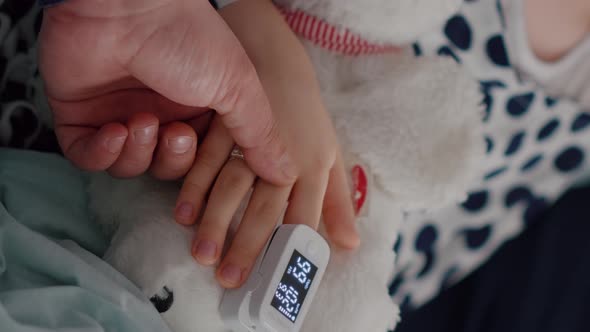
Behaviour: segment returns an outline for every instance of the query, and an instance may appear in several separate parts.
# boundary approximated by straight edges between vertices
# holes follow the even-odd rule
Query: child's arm
[[[245,215],[228,251],[219,267],[217,276],[223,287],[237,287],[244,282],[255,260],[274,228],[287,201],[289,201],[285,218],[286,223],[306,224],[317,229],[321,214],[331,240],[339,246],[355,248],[359,242],[354,223],[354,214],[346,175],[332,123],[323,105],[313,67],[303,47],[269,0],[239,0],[220,10],[222,16],[240,41],[254,65],[270,102],[281,135],[298,170],[294,186],[278,187],[260,180],[255,183],[252,197]],[[245,163],[234,160],[229,161],[221,172],[213,188],[200,226],[197,232],[193,253],[199,262],[210,265],[217,263],[225,239],[230,219],[253,179],[245,174]],[[202,197],[198,189],[185,186],[178,201],[190,201],[191,197]],[[210,131],[201,146],[212,144],[206,141],[222,136]]]

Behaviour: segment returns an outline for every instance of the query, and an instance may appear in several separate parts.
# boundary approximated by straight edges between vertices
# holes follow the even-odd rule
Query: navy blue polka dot
[[[442,56],[448,56],[452,57],[455,61],[455,62],[459,63],[461,62],[458,56],[447,46],[444,46],[440,47],[437,53]]]
[[[404,281],[404,278],[403,273],[401,273],[397,275],[392,282],[389,287],[389,295],[394,296],[397,292]]]
[[[482,248],[491,236],[492,230],[492,225],[487,225],[480,228],[468,229],[464,231],[466,247],[472,250],[476,250]]]
[[[510,65],[507,54],[503,39],[501,35],[494,35],[488,39],[486,46],[486,51],[488,56],[493,63],[498,66],[506,67]]]
[[[421,56],[423,53],[422,49],[418,43],[414,43],[412,46],[414,53],[415,56]]]
[[[536,167],[543,158],[543,155],[539,154],[537,154],[526,161],[521,167],[521,171],[529,171]]]
[[[505,88],[507,87],[505,83],[501,81],[497,80],[483,80],[479,82],[481,83],[479,84],[483,87],[482,88],[488,91],[490,91],[494,88]]]
[[[578,168],[582,163],[584,159],[584,154],[582,150],[578,147],[572,146],[564,150],[556,157],[554,162],[555,166],[559,171],[564,172],[569,172],[574,170]]]
[[[522,145],[523,140],[527,134],[523,131],[520,132],[516,133],[510,140],[504,153],[505,156],[510,156],[514,154],[519,150]]]
[[[506,108],[509,114],[515,117],[521,116],[528,111],[534,99],[535,94],[531,92],[513,96],[508,100]]]
[[[484,180],[488,181],[500,175],[505,172],[508,168],[505,166],[503,167],[501,167],[492,171],[491,171],[484,176]]]
[[[492,152],[494,145],[494,143],[491,137],[487,136],[486,138],[485,136],[486,146],[486,151],[488,154]]]
[[[549,97],[546,97],[545,100],[545,105],[550,108],[554,106],[557,102],[557,100],[553,98]]]
[[[538,133],[537,138],[538,141],[542,141],[547,139],[552,135],[553,135],[556,130],[559,127],[560,123],[558,119],[555,118],[551,120],[540,129]]]
[[[542,198],[536,198],[531,200],[524,212],[523,219],[527,225],[529,225],[539,218],[540,215],[548,209],[550,205],[546,199]]]
[[[433,225],[429,224],[429,225],[424,226],[417,236],[416,238],[415,245],[416,250],[424,252],[431,250],[438,236],[437,229]]]
[[[462,50],[467,50],[471,47],[472,35],[471,29],[468,23],[465,18],[461,15],[456,15],[447,21],[444,30],[444,32],[448,39],[458,48]]]
[[[484,208],[487,203],[489,194],[487,190],[481,190],[483,191],[474,192],[469,195],[467,199],[462,205],[463,209],[470,212],[477,212]]]
[[[425,260],[423,268],[421,269],[417,275],[417,278],[421,278],[428,274],[432,269],[434,265],[435,259],[435,255],[434,251],[429,251],[424,253]]]
[[[518,186],[509,190],[505,197],[505,207],[510,208],[519,202],[524,201],[528,201],[532,199],[533,195],[530,190],[526,187],[522,186]]]
[[[590,113],[584,112],[582,112],[576,117],[571,126],[572,133],[573,132],[578,132],[590,127]]]
[[[491,80],[487,81],[480,81],[480,89],[482,93],[484,98],[483,97],[482,103],[485,107],[485,115],[483,120],[484,122],[488,121],[489,117],[490,117],[493,106],[493,101],[492,90],[496,88],[506,88],[506,86],[503,82],[496,80]]]

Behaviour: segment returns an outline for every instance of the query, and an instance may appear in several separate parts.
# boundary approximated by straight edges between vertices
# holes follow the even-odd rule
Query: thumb
[[[256,73],[255,69],[236,37],[215,10],[208,3],[201,1],[185,1],[180,5],[169,6],[163,12],[157,27],[153,27],[153,19],[145,22],[151,29],[136,29],[137,35],[132,36],[133,41],[126,45],[129,54],[127,66],[130,73],[145,84],[171,100],[189,106],[209,107],[217,111],[233,139],[243,150],[247,163],[258,176],[276,185],[287,185],[294,182],[296,172],[278,130],[268,100]]]

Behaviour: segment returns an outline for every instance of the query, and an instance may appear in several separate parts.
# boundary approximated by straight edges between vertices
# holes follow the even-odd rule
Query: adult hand
[[[207,120],[202,117],[210,108],[216,110],[232,138],[244,151],[248,164],[258,176],[277,184],[293,184],[295,172],[280,138],[267,100],[253,66],[234,35],[206,0],[114,0],[102,1],[68,0],[62,4],[46,9],[40,35],[40,70],[46,82],[47,95],[54,114],[55,131],[66,157],[79,167],[86,170],[107,170],[113,175],[123,177],[135,176],[149,169],[157,178],[168,179],[182,177],[193,164],[197,142],[195,130]]]

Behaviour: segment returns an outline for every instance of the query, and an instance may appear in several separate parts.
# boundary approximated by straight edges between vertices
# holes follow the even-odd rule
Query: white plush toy
[[[301,331],[383,332],[394,327],[398,319],[398,309],[387,293],[394,269],[394,253],[392,249],[404,211],[415,209],[432,209],[459,202],[463,197],[483,155],[484,146],[480,128],[481,118],[480,97],[477,84],[449,58],[414,57],[407,43],[428,29],[440,24],[458,8],[460,0],[277,0],[291,24],[305,13],[324,28],[314,36],[327,35],[324,29],[332,28],[342,39],[319,40],[302,31],[304,43],[317,71],[325,104],[332,116],[357,190],[356,204],[362,207],[358,222],[362,244],[356,252],[345,252],[333,247],[329,266]],[[98,220],[113,238],[105,259],[137,285],[156,306],[174,332],[225,331],[218,310],[223,291],[214,279],[214,269],[197,265],[190,254],[189,245],[194,229],[178,225],[172,217],[179,184],[158,182],[144,178],[132,180],[116,180],[103,174],[93,176],[90,188],[91,206]],[[365,175],[368,185],[364,191]]]

